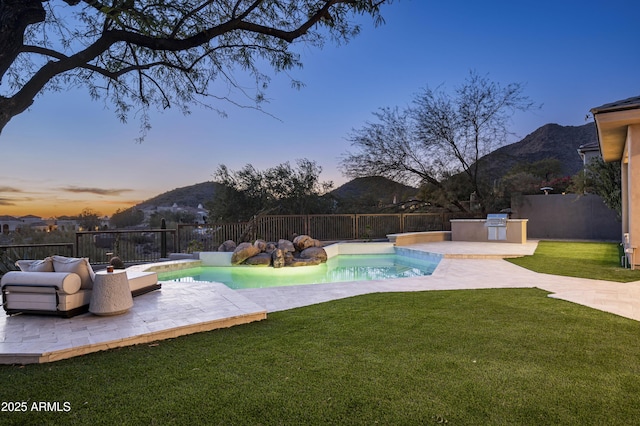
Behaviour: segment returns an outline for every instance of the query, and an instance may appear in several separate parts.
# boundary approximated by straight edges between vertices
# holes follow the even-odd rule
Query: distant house
[[[174,214],[186,213],[194,216],[195,223],[202,224],[206,223],[207,221],[208,210],[199,203],[197,207],[181,206],[174,202],[172,206],[149,206],[141,208],[145,216],[145,220],[148,220],[153,214],[157,214],[161,215],[169,213]]]
[[[627,257],[633,269],[640,264],[640,256],[637,256],[637,250],[640,245],[640,96],[638,96],[602,105],[591,109],[596,124],[600,151],[605,162],[621,161],[622,201],[622,239],[625,244]]]
[[[37,231],[46,232],[50,230],[50,225],[40,217],[33,215],[20,216],[20,218],[24,224],[23,226],[28,227],[32,229]]]
[[[55,229],[62,231],[76,231],[79,229],[79,225],[77,220],[76,219],[66,218],[59,218],[55,220]]]
[[[6,215],[2,215],[0,218],[0,232],[6,234],[10,232],[14,232],[22,226],[24,226],[24,222],[18,218],[11,216]]]
[[[600,149],[599,144],[596,140],[596,142],[587,143],[587,144],[580,145],[577,151],[581,158],[583,162],[583,166],[587,166],[593,158],[600,157]]]

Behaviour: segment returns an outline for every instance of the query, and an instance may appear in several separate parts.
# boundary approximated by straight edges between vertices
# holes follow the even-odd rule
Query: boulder
[[[282,239],[280,239],[277,245],[279,249],[283,250],[283,252],[294,252],[295,248],[292,242],[288,240]]]
[[[286,266],[290,267],[307,266],[318,265],[322,263],[320,259],[313,259],[293,258],[292,256],[291,260],[287,260]]]
[[[254,242],[254,246],[260,250],[260,252],[264,252],[266,248],[267,244],[267,242],[263,240],[259,239]]]
[[[264,251],[267,253],[273,253],[277,248],[277,244],[273,242],[268,242]]]
[[[285,259],[284,255],[283,250],[275,248],[271,254],[272,264],[274,268],[280,268],[285,266]]]
[[[309,236],[307,235],[300,235],[296,237],[295,237],[293,241],[293,244],[296,249],[301,252],[307,248],[312,247],[315,245],[315,240]]]
[[[327,254],[323,247],[317,247],[313,246],[315,247],[310,247],[303,250],[300,254],[300,258],[305,259],[317,259],[323,262],[327,262]]]
[[[228,240],[224,242],[218,247],[218,252],[233,252],[236,248],[236,244],[233,240]]]
[[[248,265],[259,266],[269,266],[271,263],[271,255],[270,255],[266,253],[258,253],[258,254],[249,258],[244,261],[244,264]]]
[[[261,252],[253,244],[246,242],[243,243],[239,244],[233,252],[231,259],[231,264],[239,264],[243,262],[247,259],[256,255]]]

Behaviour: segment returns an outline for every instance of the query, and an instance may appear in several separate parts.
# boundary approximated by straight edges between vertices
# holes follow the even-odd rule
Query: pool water
[[[376,254],[372,255],[341,255],[333,257],[323,264],[312,266],[278,268],[253,266],[200,267],[168,272],[158,273],[160,281],[191,282],[197,281],[214,282],[220,282],[233,289],[259,288],[335,282],[342,282],[414,277],[430,275],[437,265],[437,261],[409,257],[390,254]]]

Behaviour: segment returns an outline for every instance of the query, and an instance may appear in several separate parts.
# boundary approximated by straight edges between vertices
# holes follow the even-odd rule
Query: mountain
[[[196,184],[174,189],[147,200],[137,206],[137,208],[156,207],[161,206],[170,208],[174,203],[181,207],[196,207],[200,204],[204,205],[208,201],[212,200],[216,192],[222,185],[215,182],[204,182]]]
[[[375,176],[356,178],[331,191],[331,195],[337,198],[341,199],[358,198],[366,196],[374,197],[388,203],[392,202],[395,195],[398,201],[411,198],[415,196],[417,192],[416,188],[399,183],[384,177]]]
[[[597,136],[594,122],[579,126],[563,126],[556,124],[548,124],[539,128],[520,141],[500,148],[485,156],[480,160],[484,165],[487,175],[493,178],[499,178],[503,176],[515,165],[521,163],[532,163],[549,158],[555,158],[561,162],[564,176],[572,176],[582,169],[583,163],[577,151],[581,145],[597,142]]]
[[[563,126],[556,124],[548,124],[539,128],[518,142],[504,146],[483,157],[480,161],[484,164],[487,175],[496,178],[502,177],[515,165],[521,163],[530,163],[549,158],[556,158],[561,162],[564,176],[572,176],[582,168],[582,161],[576,150],[582,145],[598,142],[594,122],[579,126]],[[363,208],[392,204],[395,196],[396,201],[406,201],[416,196],[417,189],[385,178],[375,177],[355,178],[330,192],[335,199],[352,207]],[[141,203],[137,208],[155,207],[160,206],[169,207],[175,204],[182,207],[196,207],[212,199],[217,190],[221,185],[215,182],[204,182],[168,191]]]

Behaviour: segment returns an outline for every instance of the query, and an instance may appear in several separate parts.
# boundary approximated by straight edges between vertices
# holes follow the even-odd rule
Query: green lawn
[[[596,279],[620,282],[627,282],[640,280],[640,270],[632,270],[621,267],[620,259],[622,254],[618,243],[585,242],[566,242],[540,241],[534,255],[508,260],[513,263],[533,271],[557,275]]]
[[[438,424],[461,425],[573,424],[577,425],[630,424],[640,419],[640,323],[549,297],[538,289],[498,289],[492,290],[372,294],[271,314],[266,321],[144,345],[123,348],[44,365],[0,366],[1,401],[56,401],[70,403],[70,412],[0,413],[1,424],[264,425],[384,424],[389,425]]]

